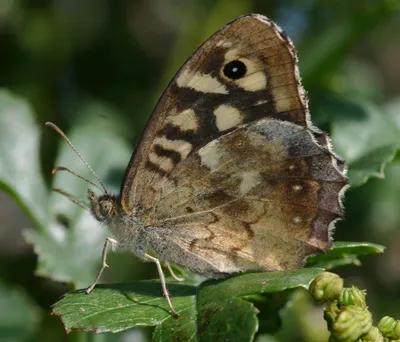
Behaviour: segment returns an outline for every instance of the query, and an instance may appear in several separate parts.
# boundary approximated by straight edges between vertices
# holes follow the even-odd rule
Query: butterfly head
[[[88,195],[91,205],[91,211],[93,215],[99,222],[103,222],[107,223],[111,221],[115,216],[117,212],[117,197],[113,195],[108,194],[104,194],[98,197],[91,189],[88,189]]]

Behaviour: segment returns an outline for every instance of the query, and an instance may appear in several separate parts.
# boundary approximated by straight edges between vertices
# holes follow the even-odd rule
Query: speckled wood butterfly
[[[334,222],[343,215],[341,198],[347,183],[344,161],[331,150],[327,135],[313,127],[310,121],[306,94],[300,83],[295,48],[284,32],[269,19],[261,15],[251,14],[239,18],[229,23],[207,40],[185,63],[170,83],[158,103],[131,158],[118,196],[111,195],[103,188],[104,194],[98,197],[92,190],[88,190],[92,213],[97,220],[106,224],[117,240],[108,238],[103,249],[103,265],[96,280],[87,292],[93,289],[106,265],[106,254],[109,243],[131,251],[143,260],[155,262],[160,276],[164,295],[173,314],[177,315],[169,297],[160,260],[164,261],[175,279],[169,263],[173,263],[204,275],[220,278],[234,272],[250,270],[266,271],[296,268],[301,266],[305,257],[329,249]]]

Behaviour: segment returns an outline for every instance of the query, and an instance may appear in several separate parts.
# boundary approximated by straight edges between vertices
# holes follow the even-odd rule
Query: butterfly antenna
[[[56,173],[60,171],[65,171],[83,180],[92,185],[98,189],[102,191],[104,190],[98,185],[84,177],[65,167],[59,166],[52,170],[52,174],[54,175]]]
[[[87,206],[77,199],[68,193],[63,190],[59,188],[52,188],[53,191],[61,194],[67,198],[67,199],[84,209],[88,211],[90,211],[90,210]]]
[[[86,161],[83,157],[77,150],[72,143],[58,126],[50,122],[46,122],[45,125],[48,126],[52,128],[66,140],[69,145],[81,160],[92,173],[96,179],[99,183],[101,187],[100,189],[106,194],[108,194],[104,185],[101,181],[100,179],[92,168]],[[85,178],[79,176],[75,174],[77,176],[83,179]],[[70,173],[74,174],[71,170]],[[94,183],[90,182],[88,182],[92,184]],[[96,186],[97,187],[99,188],[100,187]]]

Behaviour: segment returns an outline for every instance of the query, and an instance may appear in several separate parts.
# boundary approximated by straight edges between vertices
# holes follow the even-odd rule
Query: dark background
[[[334,1],[190,0],[149,1],[85,0],[0,0],[0,85],[30,102],[41,131],[40,150],[40,164],[48,190],[53,182],[51,172],[59,153],[70,153],[69,160],[77,159],[53,130],[42,127],[45,121],[53,121],[68,134],[81,130],[82,136],[73,140],[107,185],[117,189],[130,153],[157,99],[174,73],[199,44],[229,20],[249,12],[263,13],[279,24],[293,40],[299,52],[300,70],[304,85],[309,94],[313,123],[330,132],[335,116],[352,115],[352,110],[343,106],[354,100],[373,107],[400,129],[400,23],[399,0]],[[336,271],[345,278],[346,285],[354,284],[368,291],[368,303],[376,319],[387,314],[400,318],[400,164],[394,163],[387,166],[385,180],[373,178],[364,185],[351,189],[346,196],[346,220],[337,225],[335,239],[339,241],[368,241],[388,246],[384,255],[363,258],[361,267],[349,266]],[[66,337],[60,322],[49,314],[51,305],[65,292],[73,287],[70,282],[58,282],[43,276],[35,276],[36,256],[31,245],[25,242],[21,231],[38,229],[5,193],[0,194],[0,340],[3,332],[12,337],[7,341],[23,341],[86,340],[90,334],[74,333]],[[324,341],[328,337],[320,309],[299,295],[283,313],[284,323],[281,332],[275,336],[260,335],[257,341]],[[137,261],[130,255],[111,255],[104,282],[119,282],[156,276],[155,268]],[[110,158],[108,138],[96,129],[97,121],[103,130],[110,131],[123,142],[119,164],[113,164],[105,171],[91,156],[90,145],[105,144],[104,153],[96,157],[104,162]],[[89,336],[95,341],[140,341],[150,337],[150,331],[133,330],[119,335]],[[74,272],[85,273],[85,262],[81,261],[87,251],[83,247],[70,254],[60,253],[59,259],[70,263],[69,255],[76,259]],[[57,215],[57,221],[67,228],[73,225],[68,213]],[[56,183],[74,194],[75,187],[67,181]],[[77,287],[85,286],[86,276],[71,279]],[[84,242],[103,228],[94,228],[81,238]],[[101,242],[95,253],[100,261]],[[87,186],[79,182],[82,196]],[[54,279],[62,280],[71,278],[54,275]],[[353,137],[353,147],[357,150],[357,137]],[[58,202],[68,202],[65,198],[56,197]]]

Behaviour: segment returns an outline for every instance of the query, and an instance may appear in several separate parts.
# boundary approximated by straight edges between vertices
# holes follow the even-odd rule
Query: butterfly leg
[[[109,267],[106,262],[108,248],[111,243],[112,246],[117,244],[118,242],[115,240],[111,238],[107,237],[103,248],[102,255],[102,266],[98,273],[96,278],[95,280],[90,287],[86,289],[86,293],[90,293],[96,285],[97,283],[100,279],[103,272],[105,268]]]
[[[150,261],[152,261],[156,264],[160,279],[164,296],[166,299],[171,311],[172,315],[176,317],[179,317],[179,315],[175,310],[172,304],[168,291],[166,284],[165,278],[160,261],[158,259],[147,254],[143,255]]]
[[[171,267],[170,263],[169,262],[165,262],[165,265],[170,273],[170,274],[176,281],[180,281],[181,282],[185,280],[185,278],[181,277],[179,277],[176,275]]]

